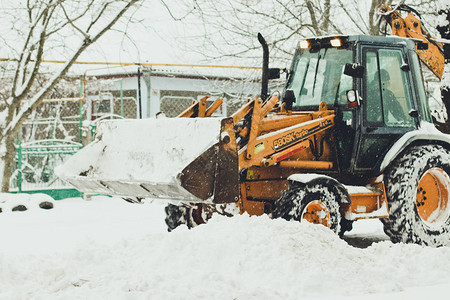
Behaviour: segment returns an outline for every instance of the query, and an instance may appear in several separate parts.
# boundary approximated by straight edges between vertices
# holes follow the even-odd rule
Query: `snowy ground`
[[[432,298],[445,299],[450,289],[450,248],[433,249],[416,245],[393,244],[387,241],[378,220],[358,221],[353,231],[345,237],[349,243],[363,245],[373,244],[367,248],[354,248],[323,227],[258,217],[238,216],[233,218],[215,217],[209,223],[190,230],[181,228],[167,234],[164,222],[164,204],[150,201],[141,205],[128,203],[116,198],[96,197],[89,201],[70,199],[57,201],[53,210],[35,209],[23,212],[4,212],[0,214],[0,299],[301,299],[417,299]]]

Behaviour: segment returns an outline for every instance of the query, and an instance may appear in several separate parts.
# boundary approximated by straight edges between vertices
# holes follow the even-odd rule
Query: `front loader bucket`
[[[233,122],[231,118],[164,118],[160,119],[128,120],[106,120],[98,126],[96,140],[81,150],[56,170],[57,175],[85,193],[115,195],[136,198],[158,198],[194,202],[227,203],[236,201],[239,195],[239,182],[237,153],[233,131]]]

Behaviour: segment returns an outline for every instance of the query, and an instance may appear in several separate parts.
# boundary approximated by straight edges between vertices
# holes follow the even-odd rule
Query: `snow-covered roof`
[[[234,66],[197,65],[171,65],[163,66],[131,65],[129,66],[112,66],[96,68],[86,69],[83,75],[92,76],[99,78],[107,78],[130,77],[137,76],[139,69],[141,73],[146,72],[150,72],[152,76],[187,78],[213,78],[217,80],[244,79],[244,78],[253,77],[257,78],[261,76],[261,69],[258,67]],[[81,75],[79,74],[72,73],[71,76],[79,77]]]

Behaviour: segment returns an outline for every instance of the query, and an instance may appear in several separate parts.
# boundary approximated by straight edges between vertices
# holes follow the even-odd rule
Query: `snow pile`
[[[31,218],[0,218],[0,236],[11,231],[18,235],[28,224],[34,237],[41,230],[45,230],[48,237],[39,244],[38,240],[17,247],[7,233],[5,246],[0,251],[0,299],[99,299],[306,299],[360,299],[375,296],[371,299],[396,299],[418,295],[437,296],[449,287],[450,248],[430,248],[414,245],[395,245],[389,242],[380,242],[366,249],[353,248],[324,227],[270,219],[266,216],[258,217],[238,216],[231,218],[215,217],[207,224],[188,230],[184,227],[167,234],[161,226],[163,206],[158,204],[131,205],[113,198],[86,202],[64,201],[55,210],[34,212],[34,226]],[[19,240],[30,237],[24,232]],[[156,220],[160,225],[153,225]]]
[[[20,194],[4,193],[0,193],[0,213],[8,213],[16,211],[20,211],[40,209],[51,209],[54,207],[55,203],[54,199],[50,196],[46,194],[41,193],[31,194]]]

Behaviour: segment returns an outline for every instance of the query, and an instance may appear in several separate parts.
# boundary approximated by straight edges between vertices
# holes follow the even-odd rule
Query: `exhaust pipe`
[[[268,90],[269,70],[269,51],[267,43],[261,33],[258,33],[258,40],[260,43],[263,49],[263,55],[262,76],[262,83],[261,94],[261,98],[264,102],[268,97]]]

